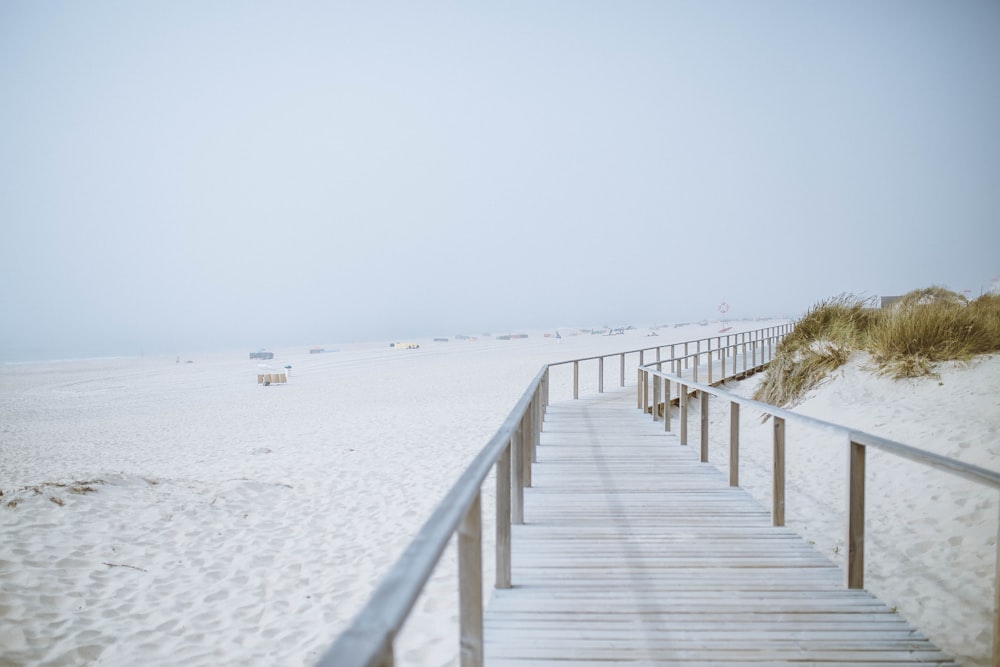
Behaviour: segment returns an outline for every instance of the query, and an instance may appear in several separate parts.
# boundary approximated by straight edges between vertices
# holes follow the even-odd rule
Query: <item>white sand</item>
[[[287,385],[257,386],[257,363],[244,352],[164,358],[73,361],[0,366],[0,665],[308,665],[317,659],[357,610],[455,479],[495,431],[542,363],[712,335],[716,326],[660,329],[655,339],[643,328],[618,336],[565,335],[561,343],[533,331],[527,340],[421,341],[419,350],[390,350],[386,344],[331,345],[341,351],[310,356],[306,348],[277,351],[271,367],[294,366]],[[944,594],[979,589],[961,604],[973,610],[989,602],[997,521],[997,494],[947,486],[929,493],[921,472],[898,475],[870,456],[870,586],[892,604],[907,607],[881,590],[880,560],[901,558],[882,544],[901,549],[910,565],[931,570],[936,581],[908,580],[899,597],[919,599],[928,617],[907,616],[950,649],[931,629],[937,627],[977,650],[990,637],[979,637]],[[993,359],[972,369],[944,372],[944,386],[896,385],[862,375],[851,367],[801,408],[822,417],[829,409],[860,427],[996,469],[1000,366]],[[397,646],[401,665],[456,665],[454,550],[450,549]],[[807,442],[789,428],[789,525],[803,518],[828,519],[827,503],[839,512],[841,497],[803,485],[819,500],[813,508],[795,493],[796,444]],[[806,534],[830,557],[842,531],[835,517]],[[914,521],[900,524],[879,501],[906,488],[915,491],[903,504]],[[753,419],[745,417],[745,484],[755,487]],[[491,574],[492,489],[484,492],[485,570]],[[553,401],[570,397],[570,367],[553,374]],[[581,369],[584,392],[596,391],[596,362]],[[944,559],[961,558],[958,568],[924,564],[950,544]],[[608,360],[607,388],[617,387],[618,364]],[[913,547],[880,529],[898,526]],[[627,362],[626,381],[634,386],[634,356]],[[737,331],[770,323],[737,323]],[[804,468],[818,455],[811,447]],[[811,467],[827,473],[826,462]]]

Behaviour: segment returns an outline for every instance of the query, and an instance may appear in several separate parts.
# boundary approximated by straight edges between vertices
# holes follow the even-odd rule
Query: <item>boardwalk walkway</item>
[[[697,447],[681,447],[676,436],[636,410],[634,388],[549,406],[530,488],[525,490],[525,525],[513,526],[513,589],[493,591],[485,617],[485,660],[490,667],[628,663],[632,665],[763,665],[817,663],[863,665],[956,664],[871,594],[844,588],[842,571],[790,530],[771,526],[769,512],[742,490],[729,487],[725,476],[712,465],[699,463]]]

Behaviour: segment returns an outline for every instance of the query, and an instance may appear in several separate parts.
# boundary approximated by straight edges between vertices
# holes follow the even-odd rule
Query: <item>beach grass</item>
[[[788,406],[796,403],[858,351],[869,354],[878,373],[897,379],[935,375],[935,365],[945,361],[967,361],[976,356],[1000,351],[1000,294],[987,293],[972,301],[959,294],[941,287],[935,286],[910,292],[886,307],[879,308],[875,299],[845,294],[820,302],[807,312],[778,347],[773,361],[753,397],[774,405]]]

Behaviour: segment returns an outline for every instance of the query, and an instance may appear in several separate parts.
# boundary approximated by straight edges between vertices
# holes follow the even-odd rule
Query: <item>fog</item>
[[[890,295],[938,284],[976,297],[1000,271],[1000,2],[915,0],[870,2],[324,2],[4,2],[0,11],[0,360],[188,352],[582,326],[668,323],[718,317],[723,300],[730,318],[799,315],[818,301],[837,294]]]

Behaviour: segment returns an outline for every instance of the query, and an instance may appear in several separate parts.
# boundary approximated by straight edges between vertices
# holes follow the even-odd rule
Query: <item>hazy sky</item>
[[[498,2],[2,2],[0,14],[0,359],[278,346],[584,325],[652,324],[715,317],[724,298],[732,318],[800,314],[819,300],[845,292],[878,296],[937,284],[976,295],[1000,273],[1000,1],[970,1]]]

